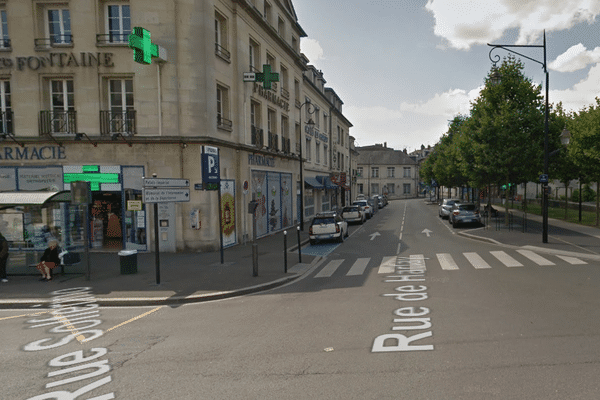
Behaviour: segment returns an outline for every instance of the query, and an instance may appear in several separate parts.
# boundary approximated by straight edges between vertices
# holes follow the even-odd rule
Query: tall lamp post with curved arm
[[[303,167],[303,161],[304,163],[302,148],[303,134],[301,129],[298,147],[299,152],[300,166],[300,200],[299,204],[300,212],[300,230],[304,231],[304,190]],[[315,106],[309,101],[305,101],[300,107],[300,121],[302,124],[302,109],[305,105],[309,106],[305,109],[309,114],[313,114],[315,111]],[[306,125],[311,131],[315,124],[313,120],[310,117],[306,124]]]
[[[492,58],[492,52],[497,49],[500,48],[535,62],[542,65],[546,78],[545,92],[545,122],[544,145],[544,167],[543,174],[540,178],[543,188],[543,197],[542,212],[543,226],[542,239],[543,243],[548,243],[548,182],[549,160],[548,144],[549,142],[549,74],[547,69],[546,54],[546,37],[544,29],[543,41],[543,45],[515,45],[487,44],[493,48],[490,50],[489,57],[494,64],[493,72],[490,77],[493,85],[499,83],[501,79],[501,75],[495,68],[496,63],[500,60],[500,56],[496,55]],[[512,48],[543,48],[543,62],[532,58],[512,50]]]

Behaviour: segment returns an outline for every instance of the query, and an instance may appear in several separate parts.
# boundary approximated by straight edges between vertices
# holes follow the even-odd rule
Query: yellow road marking
[[[164,307],[163,305],[152,310],[133,318],[115,326],[110,328],[105,331],[108,332],[122,326],[126,324],[134,321],[150,314]]]
[[[29,316],[33,316],[50,312],[52,311],[42,311],[44,312],[40,312],[31,314],[26,314],[13,316],[0,318],[0,321],[3,320],[11,319],[16,318]]]

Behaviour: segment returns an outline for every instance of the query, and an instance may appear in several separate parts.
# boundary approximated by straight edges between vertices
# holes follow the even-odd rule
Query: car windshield
[[[316,218],[313,220],[313,224],[331,224],[335,223],[334,217],[322,217],[320,218]]]
[[[342,212],[354,212],[358,211],[358,207],[344,207]]]
[[[473,211],[476,209],[476,205],[472,204],[466,204],[462,205],[459,205],[459,208],[460,210]]]

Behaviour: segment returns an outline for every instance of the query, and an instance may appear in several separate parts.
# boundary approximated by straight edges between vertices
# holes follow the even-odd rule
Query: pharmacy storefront
[[[68,193],[71,181],[89,181],[92,192],[88,211],[90,232],[90,246],[95,249],[128,249],[147,250],[147,217],[145,207],[142,201],[142,181],[144,174],[144,166],[99,165],[84,165],[12,166],[0,165],[0,191],[6,193],[27,193],[44,191],[55,192],[65,191],[66,195],[42,205],[11,205],[0,214],[2,228],[8,232],[13,242],[23,242],[23,247],[45,248],[48,240],[55,239],[65,247],[77,241],[79,229],[82,225],[81,214],[73,211]],[[51,157],[52,151],[58,156],[64,152],[64,148],[46,146],[41,148],[29,148],[28,157],[44,155]]]

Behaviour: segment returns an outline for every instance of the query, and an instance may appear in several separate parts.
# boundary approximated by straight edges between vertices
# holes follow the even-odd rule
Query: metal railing
[[[70,33],[66,35],[52,35],[47,38],[38,38],[34,39],[34,44],[36,48],[40,48],[59,47],[63,46],[68,47],[73,47],[73,37]]]
[[[13,124],[14,118],[14,113],[11,111],[2,111],[0,114],[0,135],[4,136],[9,135],[14,135],[14,128]]]
[[[268,148],[272,150],[278,150],[279,146],[278,145],[278,135],[270,132],[268,134]]]
[[[215,54],[224,59],[228,61],[230,61],[231,57],[231,53],[224,47],[217,43],[215,43]]]
[[[224,118],[220,115],[217,115],[217,126],[218,128],[227,130],[231,131],[232,129],[232,121]]]
[[[252,125],[251,130],[251,144],[257,146],[255,147],[262,148],[264,145],[264,139],[263,130],[258,128]]]
[[[101,34],[96,34],[96,43],[99,44],[128,44],[128,38],[131,32],[128,33],[119,34],[115,33]]]
[[[77,131],[76,118],[76,111],[72,110],[66,111],[42,110],[40,113],[40,134],[70,134],[74,135]]]
[[[104,110],[100,112],[100,131],[101,135],[111,135],[117,133],[119,133],[125,136],[129,135],[130,136],[136,134],[136,110],[129,110],[118,112]]]

